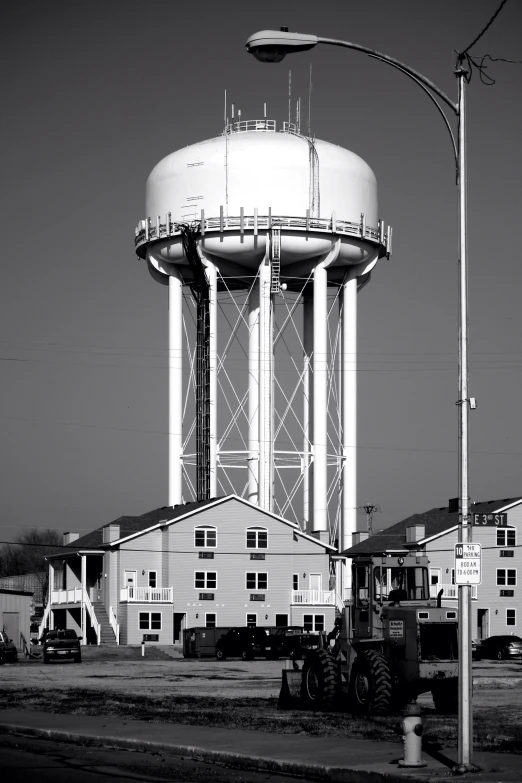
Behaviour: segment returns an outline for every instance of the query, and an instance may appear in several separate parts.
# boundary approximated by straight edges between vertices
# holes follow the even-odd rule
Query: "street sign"
[[[481,544],[470,544],[460,543],[455,545],[455,584],[460,585],[477,585],[481,584]]]
[[[508,527],[507,513],[484,513],[482,514],[472,514],[473,522],[473,526],[482,527]]]

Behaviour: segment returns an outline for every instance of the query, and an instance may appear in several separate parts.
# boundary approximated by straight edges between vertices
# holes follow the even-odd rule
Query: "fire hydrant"
[[[412,701],[403,711],[403,720],[400,725],[403,734],[404,750],[404,758],[398,761],[399,767],[423,767],[427,764],[421,757],[423,728],[422,719],[422,712],[416,701]]]

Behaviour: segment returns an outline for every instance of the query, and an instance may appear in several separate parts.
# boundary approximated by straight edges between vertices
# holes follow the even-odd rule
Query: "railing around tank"
[[[314,218],[308,209],[305,217],[271,215],[258,215],[256,208],[253,215],[225,216],[221,207],[219,217],[205,217],[204,209],[200,211],[200,219],[191,221],[204,237],[206,232],[252,231],[255,237],[259,230],[269,230],[275,227],[280,227],[298,231],[328,233],[352,236],[383,246],[387,255],[391,255],[391,240],[392,230],[389,225],[386,232],[383,221],[379,221],[377,228],[367,226],[365,216],[361,214],[361,220],[357,222],[338,220],[333,212],[330,218]],[[157,217],[154,225],[150,217],[140,221],[135,230],[135,247],[162,239],[178,236],[186,223],[171,220],[171,213],[167,213],[163,223],[161,216]]]
[[[264,119],[260,120],[253,120],[241,121],[230,123],[225,127],[224,134],[247,132],[268,132],[276,132],[276,121]]]

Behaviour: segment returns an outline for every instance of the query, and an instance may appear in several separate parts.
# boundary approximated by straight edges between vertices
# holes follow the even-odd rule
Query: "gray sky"
[[[266,100],[270,119],[286,119],[288,70],[291,66],[294,96],[307,96],[309,53],[269,67],[246,55],[243,42],[255,30],[286,25],[295,30],[351,40],[383,51],[418,69],[454,98],[453,50],[467,47],[498,6],[497,0],[377,0],[312,3],[266,0],[262,4],[231,1],[190,3],[137,0],[74,2],[16,0],[3,7],[1,37],[3,266],[0,299],[1,538],[9,541],[22,527],[37,526],[85,532],[123,514],[140,514],[167,501],[167,289],[154,283],[133,252],[134,226],[144,215],[145,180],[153,166],[168,153],[221,132],[224,88],[245,119],[258,117]],[[378,178],[380,215],[394,227],[394,256],[380,263],[369,286],[359,295],[359,500],[382,505],[375,527],[391,524],[412,513],[440,505],[457,495],[457,200],[450,140],[435,109],[419,88],[395,70],[355,52],[319,46],[312,54],[314,80],[312,127],[316,136],[352,150],[368,162]],[[471,395],[478,398],[478,409],[471,414],[471,491],[473,501],[521,494],[522,424],[519,407],[522,352],[521,266],[517,239],[521,217],[522,65],[488,62],[488,71],[497,81],[493,87],[484,87],[475,71],[468,93]],[[472,53],[522,60],[520,37],[522,4],[510,0]]]

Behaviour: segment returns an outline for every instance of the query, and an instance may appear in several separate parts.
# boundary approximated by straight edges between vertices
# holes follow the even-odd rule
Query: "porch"
[[[127,585],[129,586],[120,589],[120,602],[154,603],[152,604],[165,603],[173,604],[174,600],[173,595],[173,587],[152,587]]]
[[[336,593],[332,590],[292,590],[290,601],[292,605],[317,605],[336,606]]]

